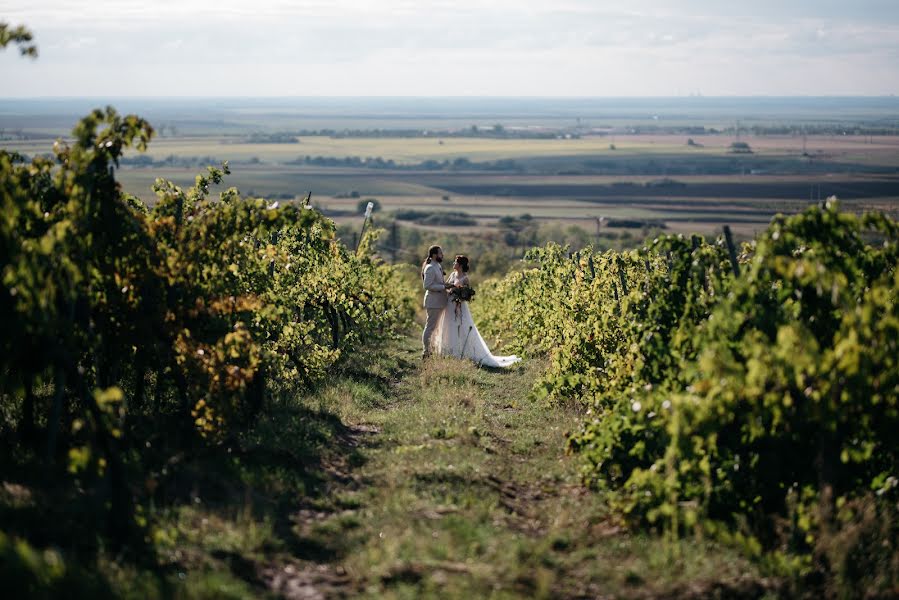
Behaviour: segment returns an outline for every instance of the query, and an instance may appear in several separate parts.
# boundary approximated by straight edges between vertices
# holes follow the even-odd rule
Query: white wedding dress
[[[491,353],[474,322],[467,302],[457,303],[450,299],[432,338],[433,352],[439,355],[469,359],[481,366],[497,368],[507,367],[519,362],[522,358],[515,356],[496,356]],[[451,284],[469,285],[467,275],[458,276],[454,271],[447,282]]]

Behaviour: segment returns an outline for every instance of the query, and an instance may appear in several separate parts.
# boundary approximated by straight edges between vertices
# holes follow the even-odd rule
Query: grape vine
[[[550,402],[574,402],[585,410],[584,425],[570,436],[569,447],[585,457],[585,481],[610,495],[630,522],[678,533],[701,530],[744,542],[752,553],[781,549],[807,567],[818,537],[849,519],[860,498],[873,496],[894,513],[899,469],[899,443],[894,433],[899,425],[899,311],[896,301],[899,284],[899,225],[882,214],[849,215],[833,200],[794,216],[779,216],[753,241],[735,249],[733,261],[724,237],[708,242],[699,237],[669,236],[658,238],[639,251],[570,254],[554,245],[533,250],[527,257],[536,266],[482,287],[479,320],[487,334],[522,353],[548,356],[549,366],[533,393]],[[894,515],[887,528],[899,529]]]
[[[258,415],[268,398],[283,389],[315,385],[342,356],[410,324],[414,306],[395,270],[371,258],[367,250],[377,232],[368,235],[357,255],[337,242],[334,223],[309,207],[244,197],[232,187],[213,200],[209,191],[229,174],[227,163],[196,178],[195,185],[185,190],[163,179],[156,182],[157,201],[151,207],[123,192],[114,175],[125,148],[145,149],[154,132],[147,121],[109,109],[93,111],[74,128],[72,145],[56,142],[52,155],[26,162],[14,153],[0,152],[0,328],[0,396],[7,422],[15,423],[22,440],[37,453],[65,463],[76,478],[108,479],[110,535],[124,540],[135,525],[128,469],[139,469],[139,453],[156,417],[176,420],[181,435],[217,444]]]

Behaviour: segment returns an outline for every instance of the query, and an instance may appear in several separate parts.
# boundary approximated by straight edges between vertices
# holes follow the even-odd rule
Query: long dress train
[[[497,368],[507,367],[519,362],[521,358],[513,355],[509,356],[496,356],[492,354],[473,321],[468,302],[457,303],[450,300],[438,324],[432,339],[433,350],[436,354],[468,359],[482,366]],[[468,285],[467,276],[458,277],[454,272],[449,279],[449,283]]]

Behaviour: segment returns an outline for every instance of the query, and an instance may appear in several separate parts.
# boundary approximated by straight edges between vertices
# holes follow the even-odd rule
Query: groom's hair
[[[432,262],[432,258],[438,254],[441,250],[441,247],[438,245],[434,245],[429,248],[428,252],[428,256],[422,265],[421,275],[424,279],[424,269]]]

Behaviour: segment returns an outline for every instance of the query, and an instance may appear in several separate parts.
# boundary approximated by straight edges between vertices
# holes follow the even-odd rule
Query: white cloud
[[[81,36],[79,37],[68,37],[59,41],[51,46],[52,49],[66,51],[77,50],[93,46],[97,44],[97,38],[93,36]]]
[[[700,89],[706,94],[789,94],[812,88],[823,94],[884,94],[898,91],[899,72],[891,67],[899,56],[899,2],[883,0],[763,0],[738,4],[709,0],[630,0],[626,3],[591,0],[450,2],[443,0],[343,0],[288,2],[277,0],[230,0],[88,1],[37,0],[4,9],[7,20],[29,24],[34,31],[42,55],[36,63],[22,61],[9,52],[0,55],[0,67],[20,84],[10,87],[17,95],[154,94],[160,80],[179,86],[185,94],[246,94],[248,88],[267,94],[342,94],[637,95],[667,95]],[[198,71],[218,74],[197,79]]]

